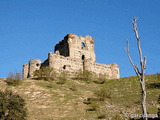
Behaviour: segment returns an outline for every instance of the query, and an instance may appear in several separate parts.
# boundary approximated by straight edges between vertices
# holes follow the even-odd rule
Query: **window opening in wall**
[[[36,66],[39,67],[39,64],[37,62]]]
[[[65,66],[64,64],[63,69],[66,69],[66,65]]]
[[[82,41],[82,49],[83,47],[84,49],[85,45]]]
[[[82,55],[82,60],[86,59],[85,58],[85,55]]]

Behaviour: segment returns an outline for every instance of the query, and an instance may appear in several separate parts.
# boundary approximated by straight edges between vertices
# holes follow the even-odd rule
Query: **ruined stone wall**
[[[86,50],[84,50],[76,49],[75,47],[74,52],[74,58],[76,58],[82,60],[89,59],[93,62],[95,62],[95,55],[90,53],[90,52]],[[89,58],[94,58],[92,59]]]
[[[69,57],[65,57],[60,55],[58,55],[54,53],[49,53],[49,66],[54,68],[59,71],[68,71],[70,73],[74,73],[79,71],[80,70],[85,70],[83,69],[90,71],[94,73],[98,76],[101,74],[104,74],[105,75],[107,79],[115,79],[119,78],[119,69],[118,65],[114,63],[112,64],[107,65],[94,62],[93,63],[90,59],[86,60],[82,61],[84,60],[74,59]]]
[[[33,75],[34,71],[40,69],[41,65],[41,60],[39,59],[31,59],[29,62],[29,73],[28,77],[33,77]]]
[[[28,64],[24,64],[23,67],[22,76],[25,80],[28,76],[29,68],[29,65]]]
[[[78,37],[77,35],[72,34],[68,36],[70,37],[68,39],[69,43],[69,46],[71,46],[70,54],[72,55],[71,57],[79,59],[83,60],[81,59],[89,59],[94,62],[96,61],[95,57],[94,46],[94,41],[92,37],[91,36],[81,37],[83,36]]]
[[[80,70],[87,70],[93,72],[97,75],[101,74],[105,74],[107,79],[115,79],[120,77],[119,74],[119,69],[118,65],[113,63],[113,64],[106,65],[104,64],[96,63],[96,61],[94,49],[94,39],[90,36],[82,37],[81,35],[80,37],[74,34],[70,33],[63,38],[65,39],[61,41],[55,46],[54,53],[50,52],[48,55],[48,57],[42,64],[41,61],[38,59],[34,59],[30,60],[29,65],[30,66],[24,65],[23,68],[23,78],[32,77],[35,70],[40,69],[40,67],[44,67],[47,66],[52,67],[57,71],[61,72],[62,71],[67,71],[71,73],[75,73]],[[28,75],[27,73],[28,71]]]
[[[111,79],[115,79],[120,78],[120,73],[118,64],[113,63],[111,64],[110,65],[112,73]]]
[[[113,63],[114,64],[108,64],[108,65],[92,62],[89,61],[91,60],[85,60],[84,65],[85,70],[86,70],[90,71],[94,73],[98,76],[101,74],[105,75],[107,79],[115,79],[119,78],[119,69],[118,65]]]
[[[69,56],[69,47],[68,43],[67,38],[63,38],[65,39],[61,41],[57,44],[56,45],[54,50],[55,54],[57,52],[59,52],[59,54],[65,56]]]
[[[71,33],[67,35],[63,38],[65,39],[61,41],[55,46],[55,53],[59,52],[59,54],[64,56],[68,56],[72,58],[81,59],[82,61],[82,58],[87,59],[91,58],[91,60],[95,62],[94,44],[94,39],[90,36],[82,37],[81,35],[80,37],[74,34]]]
[[[77,71],[81,69],[81,70],[83,69],[83,65],[82,60],[75,59],[69,58],[71,57],[66,57],[59,55],[58,55],[54,53],[49,53],[49,66],[52,67],[57,70],[62,71],[66,71],[73,72]]]
[[[49,66],[54,68],[55,69],[59,71],[67,71],[71,73],[73,73],[81,69],[82,71],[83,69],[83,64],[82,60],[75,59],[69,58],[71,57],[66,57],[59,55],[50,52],[49,55]]]
[[[41,67],[45,67],[49,66],[49,62],[48,57],[41,65]]]

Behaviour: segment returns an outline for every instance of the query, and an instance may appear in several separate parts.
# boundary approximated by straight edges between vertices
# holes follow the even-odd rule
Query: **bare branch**
[[[143,67],[145,70],[146,68],[146,56],[144,56]]]
[[[140,71],[139,70],[137,63],[135,67],[136,68],[139,75],[141,75]]]
[[[135,31],[135,36],[137,40],[137,44],[139,53],[140,60],[140,64],[142,68],[141,69],[141,73],[143,69],[142,65],[143,66],[142,52],[141,47],[140,39],[138,33],[138,28],[136,22],[138,18],[136,17],[132,20],[133,28],[134,33]]]
[[[134,69],[134,71],[136,72],[137,76],[141,75],[139,73],[138,67],[136,67],[136,64],[135,66],[131,58],[129,48],[129,41],[127,39],[127,47],[125,49],[127,55],[131,64]]]

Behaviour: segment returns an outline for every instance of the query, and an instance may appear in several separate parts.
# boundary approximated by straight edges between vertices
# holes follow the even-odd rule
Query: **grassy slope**
[[[140,87],[136,77],[127,77],[129,78],[124,78],[112,80],[107,80],[104,84],[86,83],[84,81],[72,80],[67,80],[66,84],[61,85],[54,82],[50,82],[41,80],[24,80],[21,85],[15,87],[11,86],[7,86],[4,82],[0,81],[0,89],[3,90],[6,88],[11,89],[15,92],[21,95],[26,101],[26,105],[28,109],[28,120],[36,120],[34,119],[43,120],[76,120],[83,119],[92,120],[96,119],[96,118],[99,113],[95,111],[85,111],[89,106],[83,103],[84,99],[91,97],[95,97],[94,92],[102,88],[104,88],[111,96],[111,98],[107,98],[105,102],[105,111],[104,111],[107,116],[107,118],[116,119],[117,115],[123,118],[125,113],[136,114],[141,113],[140,99]],[[160,93],[160,80],[159,76],[155,75],[146,75],[147,93],[147,109],[150,114],[156,114],[158,107],[157,100]]]

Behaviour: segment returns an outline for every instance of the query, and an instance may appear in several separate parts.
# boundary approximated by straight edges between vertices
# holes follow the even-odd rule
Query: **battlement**
[[[40,67],[48,66],[53,68],[58,71],[67,71],[71,73],[75,73],[80,70],[87,70],[93,72],[98,75],[100,74],[104,74],[106,75],[108,79],[119,78],[119,68],[117,64],[113,63],[108,65],[97,63],[96,62],[95,54],[94,49],[94,41],[93,37],[89,36],[81,37],[83,36],[78,36],[72,33],[68,33],[64,38],[64,39],[57,44],[56,44],[54,49],[54,53],[52,52],[48,53],[48,58],[43,62],[42,62],[38,59],[31,59],[29,63],[29,64],[23,66],[23,77],[25,78],[29,77],[33,77],[33,74],[35,70],[40,69]]]

